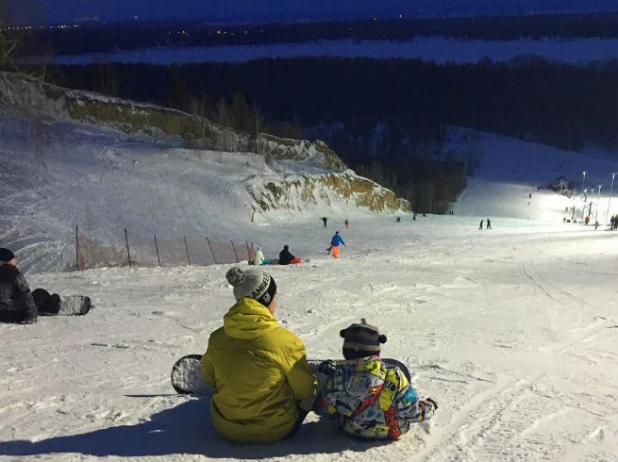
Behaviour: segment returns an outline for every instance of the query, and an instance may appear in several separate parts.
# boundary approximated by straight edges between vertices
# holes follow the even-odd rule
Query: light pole
[[[583,174],[581,191],[582,191],[583,194],[585,194],[584,185],[586,173],[586,171],[583,171],[582,174]],[[582,221],[584,220],[585,214],[585,200],[584,198],[584,203],[582,207]]]
[[[598,197],[597,204],[595,208],[595,224],[598,220],[598,214],[600,203],[600,197],[601,189],[602,185],[598,185]]]
[[[610,208],[610,206],[613,190],[613,185],[615,177],[617,173],[613,171],[612,175],[612,179],[610,188],[610,192],[609,196],[607,209],[606,216],[606,225],[608,224]]]

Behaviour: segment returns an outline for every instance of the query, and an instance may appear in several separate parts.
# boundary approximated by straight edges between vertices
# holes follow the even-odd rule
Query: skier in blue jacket
[[[332,253],[334,258],[339,258],[339,247],[342,243],[345,247],[346,245],[339,233],[337,230],[331,241],[331,245]]]

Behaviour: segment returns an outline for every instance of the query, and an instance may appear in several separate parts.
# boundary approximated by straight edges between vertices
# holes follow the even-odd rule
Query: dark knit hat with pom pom
[[[380,344],[386,343],[387,339],[386,335],[380,335],[378,328],[367,324],[365,319],[362,319],[360,324],[353,324],[346,328],[340,331],[340,336],[344,338],[343,351],[344,358],[348,360],[357,359],[380,354]]]
[[[243,298],[250,298],[257,301],[266,307],[270,305],[276,294],[277,287],[274,279],[267,273],[259,269],[250,269],[243,272],[239,267],[232,267],[226,274],[226,278],[229,284],[234,287],[233,291],[235,299],[239,300]]]

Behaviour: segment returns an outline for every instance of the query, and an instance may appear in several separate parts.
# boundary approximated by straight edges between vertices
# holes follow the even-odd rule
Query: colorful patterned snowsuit
[[[409,430],[412,423],[430,419],[434,413],[434,406],[431,402],[421,401],[405,375],[398,367],[385,365],[377,355],[363,359],[338,362],[334,372],[330,374],[319,399],[320,407],[326,410],[331,417],[338,420],[339,426],[350,434],[370,439],[396,439]]]

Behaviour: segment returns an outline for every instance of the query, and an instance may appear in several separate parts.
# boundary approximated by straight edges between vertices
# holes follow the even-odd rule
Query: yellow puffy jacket
[[[304,345],[299,338],[279,325],[271,313],[262,305],[253,299],[243,298],[236,303],[224,317],[224,326],[211,334],[207,350],[202,359],[202,375],[205,382],[216,389],[211,402],[211,414],[215,428],[225,439],[243,443],[270,443],[280,440],[291,431],[298,416],[297,401],[314,397],[318,383],[307,362]]]

